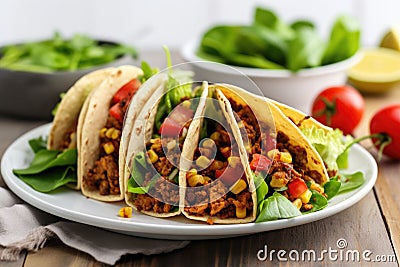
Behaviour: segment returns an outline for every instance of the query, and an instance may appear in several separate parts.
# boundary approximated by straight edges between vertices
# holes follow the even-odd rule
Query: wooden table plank
[[[397,193],[400,192],[400,162],[384,157],[378,164],[379,173],[377,181],[374,188],[381,210],[381,211],[389,232],[393,247],[398,259],[400,256],[400,226],[398,222],[400,215],[400,195]],[[395,103],[400,104],[400,87],[382,95],[365,95],[364,97],[367,108],[362,121],[360,125],[355,132],[356,137],[364,136],[369,134],[369,123],[373,115],[380,109],[387,105]],[[372,155],[377,159],[377,150],[372,145],[371,140],[363,141],[363,145],[368,148]]]
[[[257,252],[266,245],[269,251],[282,249],[286,251],[295,250],[301,252],[305,250],[315,250],[319,256],[321,251],[330,247],[339,251],[336,242],[340,239],[345,239],[348,245],[343,251],[352,250],[357,250],[361,253],[365,250],[370,250],[375,255],[394,255],[389,238],[373,193],[371,191],[367,196],[354,206],[338,214],[316,222],[296,227],[240,237],[214,240],[193,241],[185,248],[170,253],[151,256],[135,255],[126,255],[118,262],[117,266],[221,266],[264,266],[270,264],[269,259],[261,262],[257,257]],[[67,247],[59,242],[53,242],[36,253],[29,253],[24,266],[29,267],[37,266],[40,261],[40,266],[93,266],[100,266],[90,256]],[[289,261],[290,265],[301,266],[313,266],[317,263],[323,265],[331,265],[332,263],[343,264],[343,261],[333,261],[325,254],[325,261],[303,261],[297,262]],[[367,266],[368,262],[362,261],[355,262],[353,266]],[[275,253],[272,263],[280,263]],[[385,266],[398,266],[394,263],[386,263]],[[345,262],[346,267],[353,262]],[[354,218],[365,218],[360,221]],[[376,262],[373,266],[379,266]]]

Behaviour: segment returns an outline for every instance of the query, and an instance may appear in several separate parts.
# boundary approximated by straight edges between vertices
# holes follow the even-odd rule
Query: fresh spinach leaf
[[[267,199],[263,201],[262,209],[257,217],[256,222],[262,222],[290,218],[295,217],[301,215],[301,212],[285,197],[279,193],[274,192],[272,196],[268,197]]]
[[[47,145],[47,140],[42,137],[37,137],[39,138],[32,139],[28,141],[30,147],[35,154],[41,150],[42,150],[46,149]]]
[[[288,40],[294,37],[294,33],[292,28],[284,22],[271,10],[266,9],[261,7],[257,7],[254,14],[254,24],[263,26],[271,29],[284,39]]]
[[[316,191],[315,190],[311,190],[312,192],[312,196],[311,196],[309,204],[313,205],[312,209],[309,210],[305,212],[302,212],[302,214],[306,214],[314,212],[325,208],[328,204],[328,200],[322,195]]]
[[[337,195],[339,191],[341,186],[341,182],[340,181],[339,182],[337,177],[331,177],[329,181],[328,182],[324,184],[324,192],[327,196],[329,200],[330,199],[336,195]]]
[[[60,151],[56,150],[49,150],[43,149],[38,151],[35,155],[33,160],[30,166],[24,169],[17,169],[13,170],[14,174],[19,175],[27,175],[38,174],[49,169],[54,167],[65,166],[76,165],[77,159],[77,149],[68,149],[60,153]]]
[[[57,167],[48,169],[39,173],[33,174],[15,174],[23,181],[37,191],[47,193],[52,191],[59,187],[63,186],[69,183],[77,183],[77,177],[76,168],[71,166],[65,167]]]
[[[322,57],[325,47],[324,43],[315,30],[311,29],[307,27],[303,27],[298,30],[296,35],[293,39],[289,41],[289,46],[287,58],[287,68],[293,71],[297,71],[303,68],[314,67],[319,66],[321,63]]]
[[[360,40],[361,30],[360,26],[358,22],[355,18],[348,16],[342,14],[335,22],[332,28],[329,43],[325,51],[322,61],[323,65],[329,64],[341,61],[350,57],[355,54],[358,50],[360,46]]]
[[[338,174],[341,176],[340,183],[341,181],[341,186],[338,192],[338,194],[350,191],[355,189],[361,186],[364,182],[365,181],[363,173],[359,171],[352,174],[348,174],[342,173]]]
[[[268,192],[268,186],[264,180],[264,178],[260,175],[253,172],[252,172],[255,185],[256,189],[257,197],[257,204],[260,205],[263,201]],[[259,206],[259,211],[262,210]]]

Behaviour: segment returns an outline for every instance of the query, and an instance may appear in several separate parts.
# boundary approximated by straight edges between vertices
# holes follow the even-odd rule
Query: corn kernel
[[[218,170],[223,168],[224,167],[224,163],[223,162],[218,160],[214,160],[212,164],[215,169],[219,169]]]
[[[247,188],[247,186],[246,182],[242,179],[238,180],[236,184],[235,184],[231,190],[232,193],[237,194],[238,194]]]
[[[155,151],[151,149],[147,151],[148,156],[151,163],[154,163],[158,161],[158,156],[155,152]]]
[[[295,199],[292,203],[296,206],[296,207],[299,211],[302,206],[302,202],[300,198]]]
[[[196,159],[196,165],[199,166],[199,167],[204,169],[205,168],[209,165],[210,161],[208,158],[202,155]]]
[[[220,140],[221,136],[219,132],[216,132],[212,133],[210,137],[213,141],[217,141]]]
[[[290,153],[288,152],[281,152],[280,155],[280,160],[283,162],[288,163],[292,163],[292,157]]]
[[[211,139],[205,139],[201,144],[202,147],[205,148],[214,148],[215,146],[215,142]]]
[[[278,149],[273,149],[267,152],[267,157],[271,159],[275,159],[273,158],[280,153]]]
[[[115,140],[116,139],[120,137],[121,132],[119,130],[115,129],[112,134],[111,137],[111,138]]]
[[[114,145],[110,142],[108,142],[104,144],[103,147],[104,150],[106,154],[110,154],[114,152],[115,148]]]
[[[237,207],[236,205],[236,217],[240,219],[245,218],[246,216],[246,207]]]
[[[155,138],[157,139],[151,139],[155,141],[154,142],[151,146],[151,149],[156,150],[162,147],[161,140],[160,138]]]
[[[120,208],[118,215],[119,213],[119,217],[126,218],[131,218],[132,216],[132,207],[124,207]]]
[[[301,199],[302,203],[306,204],[307,203],[310,201],[312,194],[312,192],[308,189],[298,197]]]
[[[276,175],[276,173],[274,173],[271,178],[270,186],[276,188],[280,188],[286,186],[287,182],[288,184],[288,179],[287,179],[284,177]]]
[[[311,189],[315,190],[321,194],[325,193],[324,192],[324,188],[320,185],[313,181],[312,181],[310,186],[310,190]]]
[[[176,140],[172,140],[167,143],[167,147],[168,151],[173,150],[175,147],[177,143]]]
[[[210,177],[206,176],[204,176],[204,179],[205,183],[212,182],[212,179]]]
[[[198,175],[194,175],[188,178],[188,182],[191,187],[194,187],[198,185],[203,185],[205,181],[203,176],[196,174]]]
[[[240,164],[241,164],[240,158],[236,156],[229,156],[227,160],[229,165],[233,168],[234,168]]]
[[[192,176],[197,175],[197,170],[195,169],[190,169],[187,173],[186,175],[187,177],[188,178]]]
[[[191,104],[192,103],[188,100],[186,100],[182,102],[182,107],[186,108],[190,108]]]
[[[105,135],[107,138],[111,138],[113,133],[115,130],[115,128],[110,128],[106,131]]]
[[[107,128],[102,128],[100,131],[100,137],[103,138],[105,137],[105,133],[107,132]]]

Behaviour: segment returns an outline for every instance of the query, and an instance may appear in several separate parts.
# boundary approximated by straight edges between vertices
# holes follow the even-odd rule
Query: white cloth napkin
[[[108,231],[98,228],[65,220],[41,211],[25,203],[8,190],[0,186],[0,260],[17,260],[20,254],[23,250],[36,251],[44,246],[47,240],[51,238],[58,238],[66,245],[87,253],[94,257],[98,261],[112,265],[116,263],[124,254],[142,254],[149,255],[169,252],[173,250],[185,247],[190,241],[157,240],[130,236]]]

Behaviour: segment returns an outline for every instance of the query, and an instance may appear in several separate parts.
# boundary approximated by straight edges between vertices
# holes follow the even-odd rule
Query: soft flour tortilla
[[[230,218],[222,219],[215,216],[198,216],[190,214],[183,209],[182,212],[187,218],[194,220],[204,221],[206,222],[210,220],[214,223],[223,224],[230,224],[247,223],[255,221],[257,210],[257,199],[256,190],[250,167],[247,160],[247,157],[243,141],[241,136],[239,127],[235,119],[231,106],[229,102],[218,88],[214,86],[210,86],[208,90],[213,92],[219,102],[220,106],[228,125],[230,126],[233,134],[234,141],[236,141],[238,146],[241,163],[244,167],[244,171],[246,176],[248,187],[254,207],[252,213],[243,218]],[[193,158],[196,147],[198,146],[200,129],[202,126],[202,122],[196,126],[196,132],[193,133],[194,138],[188,139],[185,144],[187,151],[183,150],[182,154],[191,161],[185,166],[181,166],[180,181],[182,190],[183,189],[184,191],[187,185],[186,180],[186,175],[187,171],[190,167],[190,164]],[[182,194],[182,202],[184,205],[185,194]],[[232,184],[231,188],[235,186]]]
[[[110,102],[115,93],[124,85],[131,80],[136,78],[140,75],[142,75],[142,70],[133,66],[122,66],[113,70],[111,73],[100,85],[93,93],[88,101],[86,116],[79,126],[81,132],[80,137],[80,147],[77,149],[80,150],[78,163],[79,175],[78,179],[81,179],[81,187],[82,193],[86,196],[97,200],[106,201],[116,201],[123,200],[124,196],[123,192],[124,185],[124,181],[122,176],[119,177],[120,195],[102,195],[96,190],[92,190],[88,188],[85,182],[85,176],[91,168],[93,168],[95,162],[98,158],[100,153],[100,142],[99,133],[106,123],[108,118]],[[135,97],[141,97],[141,88],[134,96],[132,100],[137,104],[139,110],[145,101],[134,100]],[[121,166],[119,166],[121,172]]]
[[[235,102],[250,106],[255,115],[260,121],[264,121],[268,124],[275,123],[276,132],[280,131],[284,133],[289,139],[292,145],[303,147],[307,153],[307,171],[317,171],[321,176],[321,181],[316,181],[322,185],[328,181],[329,181],[329,177],[323,161],[320,155],[295,124],[289,119],[285,115],[277,105],[273,104],[273,102],[265,98],[252,94],[245,90],[235,86],[224,84],[222,84],[217,86],[226,98],[235,100]],[[300,118],[297,114],[297,119],[303,119],[304,117]]]
[[[75,126],[76,128],[76,147],[79,147],[80,139],[80,128],[77,126],[82,124],[82,122],[86,115],[87,109],[87,99],[91,97],[89,96],[107,77],[111,73],[114,68],[107,68],[94,71],[81,77],[66,93],[62,99],[57,109],[57,112],[53,120],[52,127],[48,136],[47,148],[50,150],[59,150],[61,147],[65,133]],[[69,183],[68,187],[78,190],[80,190],[82,180],[78,179],[76,184]],[[80,159],[78,149],[78,160]],[[79,167],[77,171],[79,178]]]
[[[148,101],[137,118],[132,129],[131,137],[128,148],[125,178],[125,200],[127,204],[137,211],[137,208],[134,203],[136,194],[128,192],[127,185],[131,175],[129,168],[133,163],[132,160],[136,154],[145,150],[147,142],[151,139],[154,127],[155,117],[159,103],[166,90],[165,88],[167,80],[167,76],[162,74],[158,74],[153,78],[161,81],[161,82],[157,89]],[[205,108],[205,99],[208,93],[207,85],[203,83],[203,91],[192,121],[189,127],[187,135],[182,148],[181,161],[186,150],[187,152],[191,144],[191,140],[200,134],[198,130],[199,128],[200,120],[196,118],[201,118]],[[182,195],[183,193],[181,184],[179,184],[179,192],[180,198],[178,210],[167,213],[158,213],[151,211],[140,211],[143,213],[155,217],[170,217],[178,215],[182,212],[183,205],[182,200]],[[179,179],[179,183],[181,183],[181,175],[182,167],[180,162]]]
[[[48,138],[47,148],[53,150],[58,150],[61,146],[65,132],[69,130],[76,125],[84,103],[91,91],[99,86],[102,82],[111,72],[115,68],[107,68],[94,71],[81,77],[66,93],[62,99],[57,109],[57,112],[53,120],[53,123]]]

